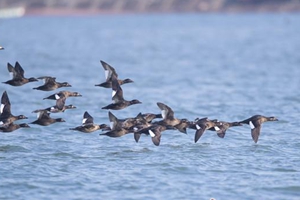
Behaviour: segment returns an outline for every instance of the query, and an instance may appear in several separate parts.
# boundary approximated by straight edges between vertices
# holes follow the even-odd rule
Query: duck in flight
[[[74,130],[86,133],[90,133],[99,130],[107,130],[108,126],[105,124],[97,125],[99,124],[94,124],[94,120],[92,116],[86,111],[85,111],[83,116],[82,125],[74,128],[70,128],[70,130]]]
[[[67,109],[75,109],[76,107],[71,104],[69,105],[65,105],[66,97],[62,94],[58,95],[60,96],[56,101],[56,105],[54,106],[43,109],[39,109],[32,112],[35,113],[37,113],[43,110],[47,110],[48,112],[53,113],[63,112]]]
[[[81,94],[77,92],[65,91],[62,91],[58,92],[42,99],[44,100],[46,99],[57,100],[62,97],[68,98],[69,97],[79,97],[83,96]]]
[[[71,85],[67,82],[56,82],[56,78],[54,77],[46,76],[41,77],[37,78],[40,79],[44,80],[45,84],[38,87],[34,88],[33,89],[45,91],[50,91],[63,87],[71,87]]]
[[[0,125],[5,126],[6,126],[17,120],[26,119],[27,119],[27,117],[23,115],[14,116],[11,112],[11,104],[8,96],[6,91],[4,91],[1,98],[0,115]]]
[[[12,122],[13,123],[11,123],[4,127],[0,127],[0,132],[12,132],[20,128],[29,128],[31,127],[27,124],[26,123],[16,124]]]
[[[264,122],[273,121],[278,121],[278,119],[277,118],[272,116],[273,117],[268,117],[260,115],[255,115],[251,117],[242,121],[239,122],[243,124],[248,124],[250,126],[251,130],[251,135],[254,142],[257,143],[260,135],[261,127]]]
[[[10,74],[12,74],[12,79],[2,83],[8,84],[12,86],[21,86],[27,83],[32,82],[38,81],[37,79],[32,77],[30,78],[26,78],[24,77],[24,73],[25,73],[23,69],[19,63],[20,62],[16,62],[14,67],[9,63],[7,63],[7,67]]]
[[[101,60],[100,61],[103,67],[104,68],[106,81],[100,84],[96,84],[95,86],[97,86],[107,88],[112,88],[112,78],[113,74],[116,78],[118,78],[118,74],[116,72],[114,68],[105,62]],[[127,78],[128,79],[120,80],[122,79],[117,79],[117,80],[120,86],[121,85],[128,83],[132,83],[133,81],[131,79]]]
[[[132,105],[136,104],[140,104],[141,103],[140,101],[136,99],[128,101],[124,99],[123,95],[123,91],[118,82],[117,78],[113,75],[112,78],[112,97],[113,103],[110,104],[104,107],[101,108],[103,109],[120,110]]]
[[[65,122],[65,120],[61,118],[52,118],[51,119],[50,114],[49,112],[45,110],[40,110],[42,111],[38,112],[38,119],[30,123],[33,124],[37,124],[43,126],[47,126],[57,122]]]

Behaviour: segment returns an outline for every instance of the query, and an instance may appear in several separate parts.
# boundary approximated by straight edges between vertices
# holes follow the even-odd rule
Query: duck
[[[32,112],[35,113],[37,113],[43,110],[45,110],[51,113],[54,113],[63,112],[68,109],[75,109],[76,107],[71,104],[69,105],[65,105],[66,97],[62,94],[60,94],[61,97],[56,100],[56,105],[54,106],[43,109],[39,109]]]
[[[166,130],[174,130],[174,127],[169,125],[152,124],[151,126],[140,129],[134,132],[134,138],[136,142],[138,142],[140,138],[141,134],[150,135],[151,137],[152,142],[155,146],[159,146],[160,145],[161,137],[161,133]]]
[[[85,110],[83,117],[82,125],[74,128],[70,128],[70,130],[74,130],[86,133],[90,133],[99,130],[108,130],[108,126],[105,124],[97,125],[99,124],[94,124],[93,117],[86,111]]]
[[[123,95],[123,91],[118,82],[116,78],[116,76],[112,75],[112,88],[113,92],[112,93],[112,97],[113,103],[110,104],[106,106],[102,107],[102,109],[119,110],[123,109],[129,106],[136,104],[141,104],[142,102],[138,101],[140,100],[135,99],[128,101],[124,99]]]
[[[21,66],[18,61],[15,63],[15,67],[14,67],[9,63],[7,63],[7,66],[8,70],[12,75],[12,79],[2,83],[7,84],[8,84],[12,86],[21,86],[27,83],[32,82],[38,81],[38,79],[32,77],[30,78],[25,78],[24,75],[24,71],[22,67]]]
[[[46,91],[50,91],[63,87],[73,87],[67,82],[56,82],[56,78],[54,77],[46,76],[41,77],[37,78],[40,79],[44,80],[45,84],[38,87],[32,88],[36,90]]]
[[[181,123],[186,123],[187,120],[185,119],[179,119],[174,117],[174,112],[170,107],[163,103],[159,102],[157,102],[157,106],[161,109],[162,120],[161,120],[155,123],[159,123],[158,124],[166,126],[166,125],[175,127],[175,126],[180,124]]]
[[[148,113],[145,113],[141,114],[144,119],[149,123],[153,122],[151,121],[158,118],[162,118],[162,115],[160,114]]]
[[[20,128],[29,128],[31,127],[27,124],[26,123],[16,124],[12,122],[13,123],[11,123],[4,127],[0,127],[0,132],[12,132]]]
[[[275,117],[274,116],[268,117],[261,115],[255,115],[247,119],[241,121],[238,123],[247,124],[250,126],[251,130],[251,135],[254,142],[257,143],[259,138],[260,133],[262,124],[265,122],[272,121],[277,121],[279,120]]]
[[[78,92],[64,91],[60,91],[47,97],[43,98],[43,100],[47,99],[56,100],[62,97],[68,98],[69,97],[79,97],[83,96]]]
[[[207,130],[216,131],[218,136],[218,137],[223,138],[224,138],[227,130],[228,129],[235,126],[242,126],[242,123],[238,122],[232,122],[218,121],[220,122],[215,125],[219,128],[218,132],[215,127],[212,127]]]
[[[194,140],[195,143],[197,143],[197,142],[206,130],[208,130],[212,128],[214,128],[215,131],[220,131],[220,128],[218,126],[220,125],[218,121],[219,120],[210,120],[206,117],[204,118],[196,118],[194,122],[190,124],[189,128],[194,129],[196,130]]]
[[[45,110],[40,110],[42,111],[38,112],[38,119],[30,123],[33,124],[37,124],[43,126],[47,126],[57,122],[65,122],[65,120],[61,118],[52,118],[51,119],[50,114],[49,112]]]
[[[111,137],[120,137],[125,135],[131,132],[129,129],[125,128],[122,126],[122,122],[119,122],[118,118],[110,112],[108,112],[110,123],[110,130],[104,133],[100,133],[99,135],[103,135]]]
[[[181,119],[179,124],[175,125],[174,128],[175,128],[182,133],[188,134],[187,133],[187,128],[189,128],[191,123],[189,120],[184,118],[185,119]]]
[[[18,115],[16,116],[11,113],[11,104],[8,95],[6,91],[4,91],[1,98],[0,115],[0,125],[4,126],[8,125],[13,122],[17,120],[26,119],[27,119],[27,117],[23,115]]]
[[[118,74],[116,72],[114,68],[105,62],[101,60],[100,61],[100,62],[104,68],[106,81],[102,83],[94,85],[97,86],[107,88],[112,88],[112,75],[113,75],[117,78],[118,78]],[[126,77],[126,79],[122,80],[121,79],[117,79],[117,80],[120,86],[121,85],[128,83],[132,83],[134,81]]]

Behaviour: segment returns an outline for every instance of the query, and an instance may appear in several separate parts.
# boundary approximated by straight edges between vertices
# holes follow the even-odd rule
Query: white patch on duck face
[[[55,98],[56,100],[60,99],[60,96],[57,94],[55,94]]]
[[[50,112],[56,111],[56,108],[55,107],[51,107],[50,110]]]
[[[87,118],[83,118],[82,123],[83,125],[87,120]]]
[[[255,127],[253,123],[252,122],[251,120],[249,123],[251,129],[254,129]]]
[[[153,131],[151,130],[149,130],[149,133],[151,137],[155,137],[155,135]]]
[[[202,128],[197,124],[196,125],[196,129],[199,130]]]
[[[221,129],[217,126],[214,126],[214,128],[217,132],[218,131]]]
[[[3,113],[3,111],[5,104],[1,104],[0,109],[0,113]]]

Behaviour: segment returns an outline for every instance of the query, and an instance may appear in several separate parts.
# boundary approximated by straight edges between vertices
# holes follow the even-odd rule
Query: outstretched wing
[[[123,91],[116,77],[113,74],[112,79],[112,99],[114,103],[118,103],[119,101],[123,101],[124,99],[123,95]]]
[[[17,73],[19,77],[24,78],[24,71],[22,67],[21,66],[18,61],[15,63],[15,70]]]
[[[196,124],[196,129],[197,129],[195,133],[195,138],[194,139],[195,143],[198,141],[203,134],[206,129],[206,128],[205,124]]]
[[[84,125],[89,124],[93,124],[94,122],[93,123],[93,118],[86,110],[83,116],[83,119],[82,124]]]
[[[59,110],[63,110],[63,109],[65,105],[66,97],[63,97],[56,100],[56,106]]]
[[[12,79],[17,79],[18,78],[18,74],[13,66],[9,63],[7,63],[7,67],[9,72]]]
[[[260,124],[256,124],[254,128],[251,128],[251,133],[253,141],[256,143],[258,142],[259,134],[260,136],[261,125]]]
[[[118,75],[113,67],[108,64],[105,62],[101,60],[100,61],[105,71],[105,75],[106,81],[112,80],[111,79],[111,78],[113,74],[117,77],[118,77]]]
[[[170,118],[170,119],[174,118],[174,113],[172,109],[168,106],[160,102],[157,102],[158,107],[161,109],[161,114],[163,119]]]

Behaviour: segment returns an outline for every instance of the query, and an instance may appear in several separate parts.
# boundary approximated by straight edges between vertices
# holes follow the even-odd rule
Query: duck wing
[[[195,143],[198,141],[203,134],[206,129],[206,125],[201,123],[202,124],[196,124],[196,129],[197,129],[195,133],[195,138],[194,139]]]
[[[65,105],[66,97],[63,97],[56,100],[56,106],[58,109],[59,110],[63,110],[63,109]]]
[[[250,124],[251,128],[251,133],[253,141],[256,143],[258,142],[259,134],[260,136],[261,125],[258,123],[253,123],[254,127],[253,128]]]
[[[15,70],[17,73],[17,74],[20,78],[24,78],[24,71],[22,67],[21,66],[18,61],[15,63]]]
[[[91,124],[95,123],[93,122],[93,118],[86,110],[85,113],[84,112],[82,123],[84,125]]]
[[[172,109],[168,106],[160,102],[157,103],[157,104],[160,109],[161,109],[161,113],[162,117],[164,120],[168,118],[171,119],[175,118],[174,117],[174,113]]]
[[[112,78],[112,99],[114,103],[117,103],[121,101],[124,101],[123,92],[123,91],[116,77],[116,76],[113,75]]]
[[[18,79],[18,77],[19,79],[18,74],[14,67],[9,63],[7,63],[7,68],[13,80],[14,79]]]
[[[113,67],[108,64],[105,62],[101,60],[100,61],[103,67],[104,68],[106,81],[110,81],[113,74],[114,75],[117,77],[118,77],[118,75]]]

